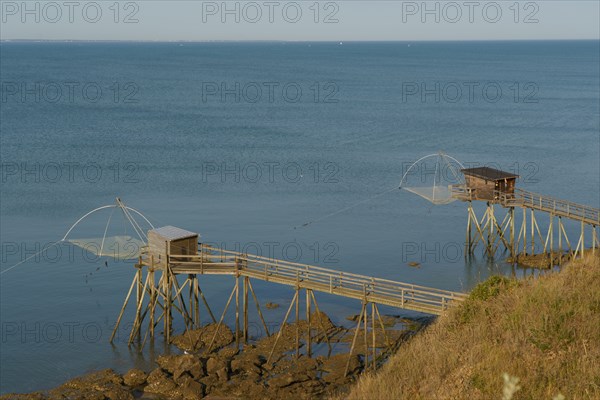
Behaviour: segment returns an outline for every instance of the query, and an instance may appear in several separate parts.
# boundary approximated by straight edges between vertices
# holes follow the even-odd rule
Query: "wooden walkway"
[[[521,189],[516,188],[514,194],[495,192],[496,201],[488,201],[491,203],[496,203],[506,208],[517,207],[524,208],[546,212],[558,216],[596,226],[600,226],[600,209],[531,192]],[[461,185],[453,185],[451,189],[454,198],[464,201],[471,201],[480,200],[475,196],[473,192]]]
[[[547,212],[556,216],[565,217],[577,221],[592,225],[600,226],[600,209],[567,201],[554,198],[520,189],[515,189],[514,195],[508,195],[504,194],[500,196],[500,204],[504,207],[516,207],[527,208]]]
[[[431,314],[439,315],[456,303],[464,301],[468,296],[464,293],[448,291],[400,282],[350,273],[309,265],[230,251],[204,245],[201,245],[197,255],[169,255],[168,264],[173,274],[206,274],[229,275],[244,277],[282,284],[300,289],[308,289],[363,301]],[[142,264],[152,267],[149,257],[142,257]]]

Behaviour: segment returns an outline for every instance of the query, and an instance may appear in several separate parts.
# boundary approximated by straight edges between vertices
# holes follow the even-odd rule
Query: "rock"
[[[206,390],[206,386],[201,383],[196,381],[188,375],[184,375],[181,380],[179,384],[184,400],[196,400],[201,398],[205,396]]]
[[[265,305],[267,309],[275,309],[279,307],[279,304],[271,302],[267,302],[269,303],[265,303],[267,304]]]
[[[240,351],[236,348],[234,347],[227,347],[223,348],[217,353],[220,358],[225,359],[230,359],[237,355]]]
[[[48,398],[42,394],[38,392],[34,392],[34,393],[25,394],[7,393],[9,394],[0,395],[0,400],[44,400]]]
[[[219,380],[219,381],[223,383],[228,381],[229,379],[229,373],[227,369],[228,368],[220,368],[216,373]]]
[[[213,374],[217,374],[217,372],[223,369],[228,370],[228,363],[224,360],[217,357],[212,357],[208,359],[206,364],[207,372],[209,375]]]
[[[192,355],[183,355],[178,357],[177,361],[177,365],[173,373],[174,378],[176,378],[184,373],[189,373],[194,379],[199,379],[205,376],[204,367],[200,359]]]
[[[422,265],[418,262],[416,262],[412,261],[414,262],[410,262],[409,261],[408,266],[418,268],[420,268],[420,265]]]
[[[322,312],[316,312],[311,314],[311,326],[314,326],[319,328],[320,329],[325,329],[326,331],[331,329],[336,328],[336,326],[330,319],[326,313]]]
[[[174,371],[176,367],[177,355],[161,355],[156,359],[156,363],[164,370],[172,374]]]
[[[312,378],[305,374],[300,374],[292,372],[287,372],[270,379],[268,383],[270,387],[281,388],[300,383],[308,381]]]
[[[49,391],[48,396],[51,398],[73,398],[89,400],[104,400],[107,398],[111,400],[133,400],[134,398],[128,387],[124,386],[122,377],[110,369],[106,369],[76,378],[67,382],[58,388]]]
[[[215,336],[218,324],[212,323],[198,329],[186,331],[183,335],[178,335],[173,338],[172,343],[183,350],[191,351],[195,351],[209,346],[214,336],[215,340],[212,344],[212,350],[221,348],[230,345],[235,339],[233,333],[230,328],[223,324],[219,327],[217,335]]]
[[[144,389],[145,392],[167,395],[171,396],[176,393],[177,386],[175,382],[169,378],[165,372],[161,369],[157,368],[150,373],[147,378],[147,384]]]
[[[173,375],[173,379],[176,380],[184,373],[188,373],[193,377],[197,379],[205,376],[203,365],[199,358],[190,354],[186,354],[182,355],[172,355],[158,356],[157,363],[163,370],[168,372]]]
[[[135,368],[130,370],[123,376],[123,380],[126,386],[135,387],[143,385],[146,381],[148,375],[143,371]]]

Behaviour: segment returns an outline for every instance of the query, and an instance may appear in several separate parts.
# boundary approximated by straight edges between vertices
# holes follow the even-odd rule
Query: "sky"
[[[125,1],[106,0],[92,1],[60,0],[54,1],[1,1],[0,40],[129,40],[162,41],[265,40],[300,41],[372,41],[383,40],[406,41],[431,40],[537,40],[560,39],[600,39],[600,0],[482,1],[398,1],[357,0],[325,1],[306,0],[286,1],[271,0],[259,1],[169,1],[159,0]]]

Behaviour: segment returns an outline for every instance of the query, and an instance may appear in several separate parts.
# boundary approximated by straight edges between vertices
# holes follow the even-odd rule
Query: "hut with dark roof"
[[[516,180],[519,176],[513,173],[500,170],[488,167],[476,167],[461,170],[465,178],[465,185],[469,193],[472,200],[481,200],[494,201],[498,200],[500,194],[514,194]]]

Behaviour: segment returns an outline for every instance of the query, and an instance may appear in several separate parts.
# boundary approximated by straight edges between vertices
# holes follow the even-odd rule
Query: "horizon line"
[[[514,39],[425,39],[403,40],[389,39],[355,40],[288,40],[266,39],[248,39],[244,40],[230,39],[192,40],[181,39],[165,40],[137,39],[0,39],[0,43],[9,42],[108,42],[149,43],[254,43],[258,42],[277,43],[377,43],[385,42],[390,43],[436,42],[522,42],[526,41],[533,42],[564,41],[600,41],[600,38],[546,38],[542,39],[538,38],[516,38]]]

